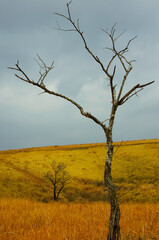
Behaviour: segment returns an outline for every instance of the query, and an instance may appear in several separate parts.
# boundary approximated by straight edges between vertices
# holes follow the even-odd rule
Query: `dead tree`
[[[110,31],[101,29],[111,41],[111,48],[106,48],[112,52],[112,56],[109,60],[106,66],[103,63],[98,56],[96,56],[93,52],[88,46],[87,42],[85,38],[82,30],[80,29],[79,20],[75,21],[72,18],[70,10],[70,1],[67,5],[68,16],[58,13],[54,13],[58,16],[64,19],[71,24],[72,28],[70,29],[62,29],[59,24],[57,30],[64,31],[73,31],[79,35],[83,43],[86,50],[89,54],[100,67],[104,74],[107,78],[109,82],[109,87],[111,94],[111,109],[110,116],[107,117],[107,122],[106,120],[102,121],[90,113],[86,112],[81,105],[74,100],[64,95],[57,92],[51,90],[47,88],[45,80],[47,75],[54,67],[54,62],[49,66],[46,65],[42,59],[38,55],[38,62],[40,66],[40,76],[38,80],[32,80],[23,70],[20,66],[18,61],[15,65],[15,67],[8,67],[14,70],[20,74],[14,74],[17,78],[30,84],[34,85],[43,90],[43,93],[47,93],[64,99],[72,104],[79,109],[80,113],[85,117],[91,119],[103,129],[106,139],[107,152],[104,173],[104,179],[105,185],[108,190],[108,194],[111,207],[110,217],[109,224],[109,230],[107,240],[118,240],[120,235],[120,210],[115,188],[112,178],[111,172],[111,168],[113,156],[113,145],[112,132],[116,113],[118,108],[125,103],[131,98],[146,87],[152,84],[154,81],[143,84],[138,83],[125,93],[123,93],[124,87],[129,75],[133,68],[133,61],[128,60],[125,55],[128,51],[131,43],[135,38],[130,39],[125,46],[125,47],[120,50],[117,50],[116,43],[123,33],[116,35],[115,28],[115,24]],[[116,59],[119,63],[122,70],[123,68],[123,76],[121,80],[121,83],[115,84],[115,77],[117,74]]]
[[[52,169],[52,171],[47,172],[45,176],[51,183],[53,188],[53,195],[54,201],[58,201],[60,193],[61,193],[66,186],[68,182],[69,182],[71,178],[69,174],[66,170],[66,167],[65,163],[61,162],[57,163],[56,161],[53,161],[51,165]]]

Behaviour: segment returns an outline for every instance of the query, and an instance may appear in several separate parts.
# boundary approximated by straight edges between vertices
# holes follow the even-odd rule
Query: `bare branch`
[[[113,71],[112,77],[113,79],[116,71],[116,66],[115,64]]]
[[[156,81],[152,81],[147,83],[139,86],[141,87],[142,88],[143,88],[149,85],[150,85]]]
[[[116,68],[115,66],[112,74],[109,73],[109,69],[115,58],[118,57],[118,58],[122,65],[126,73],[124,76],[120,90],[118,96],[118,102],[122,93],[123,88],[128,75],[132,69],[132,61],[128,61],[123,55],[128,51],[128,48],[130,44],[136,37],[133,38],[129,40],[125,48],[119,51],[119,52],[116,50],[115,43],[119,38],[119,37],[123,35],[125,31],[124,31],[116,37],[114,36],[115,34],[115,30],[116,22],[111,29],[110,33],[106,30],[100,29],[103,31],[110,37],[112,44],[112,48],[106,48],[114,52],[114,54],[112,58],[110,60],[106,69],[100,60],[99,57],[95,56],[91,50],[89,48],[85,39],[83,35],[83,32],[80,31],[79,24],[79,18],[77,21],[77,25],[72,21],[71,16],[70,10],[69,8],[69,4],[67,4],[68,13],[69,17],[67,17],[62,14],[57,14],[58,16],[63,17],[69,21],[73,26],[75,31],[80,34],[81,37],[84,43],[86,49],[89,53],[95,60],[98,64],[99,63],[102,68],[103,71],[105,72],[109,79],[110,83],[112,99],[112,103],[115,103],[116,98],[115,93],[115,88],[113,85],[113,80]],[[126,64],[130,65],[129,66],[129,68],[127,70]]]
[[[15,75],[16,77],[23,81],[28,82],[28,80],[26,80],[18,75],[16,73]]]
[[[10,67],[8,68],[17,71],[21,73],[23,77],[20,76],[16,74],[14,75],[21,80],[38,87],[39,88],[40,88],[45,92],[43,92],[40,94],[46,93],[59,97],[71,103],[79,109],[81,114],[86,117],[91,119],[96,123],[100,125],[104,130],[105,131],[107,130],[106,126],[103,123],[90,113],[84,111],[83,107],[78,104],[77,102],[70,98],[64,95],[50,90],[45,86],[43,82],[44,82],[45,78],[47,75],[49,71],[53,69],[53,62],[50,67],[47,67],[45,63],[42,60],[41,62],[43,63],[42,67],[44,71],[38,80],[39,81],[35,81],[31,80],[30,79],[24,71],[20,68],[18,64],[16,64],[16,68],[12,67]]]
[[[145,87],[152,84],[153,82],[154,84],[154,81],[150,81],[152,82],[149,82],[145,84],[142,85],[138,84],[136,85],[130,90],[118,101],[118,105],[122,105],[124,103],[129,99],[140,91],[144,89],[144,87]],[[140,89],[137,91],[136,93],[136,89]]]
[[[117,56],[116,53],[111,59],[108,64],[106,70],[108,72],[111,65],[113,61]]]
[[[30,81],[29,77],[24,73],[26,72],[22,72],[24,71],[19,67],[19,61],[17,61],[16,65],[15,63],[16,68],[7,67],[9,68],[7,69],[13,69],[22,73],[22,76],[23,74],[26,79],[25,81],[28,82]],[[19,77],[19,79],[24,80],[24,79],[15,74],[16,77]]]
[[[50,66],[47,66],[40,56],[37,54],[38,60],[35,59],[35,60],[40,67],[40,71],[39,72],[40,76],[38,81],[36,82],[39,83],[41,84],[39,85],[44,85],[44,81],[47,75],[54,67],[54,61],[52,62]]]
[[[119,144],[115,152],[113,154],[113,158],[123,143],[123,140],[122,142],[121,140],[120,145]]]
[[[125,83],[128,76],[128,75],[132,69],[132,68],[131,66],[124,76],[123,79],[119,92],[117,99],[117,103],[118,102],[121,96]]]
[[[126,31],[125,29],[124,31],[119,34],[115,39],[114,37],[114,42],[118,40]]]
[[[128,52],[128,48],[130,44],[136,37],[135,37],[131,39],[130,39],[125,48],[119,51],[116,50],[115,42],[119,39],[120,36],[124,34],[125,31],[124,31],[116,37],[114,37],[115,29],[115,27],[116,23],[112,28],[110,32],[107,30],[105,30],[101,28],[102,32],[103,30],[111,40],[112,44],[112,48],[108,47],[105,47],[105,49],[107,49],[113,52],[114,54],[114,55],[110,61],[109,62],[107,66],[107,70],[106,68],[107,72],[111,64],[116,57],[118,57],[119,60],[123,67],[125,71],[125,72],[129,71],[129,69],[133,66],[131,65],[132,61],[128,61],[123,55],[127,52]],[[126,64],[128,64],[129,68],[127,70]]]
[[[7,67],[7,69],[13,70],[17,70],[17,68],[13,67]]]
[[[56,15],[64,18],[71,23],[74,29],[75,30],[70,29],[66,30],[68,29],[61,29],[61,27],[57,30],[68,31],[76,31],[80,36],[84,44],[85,48],[88,52],[101,67],[105,74],[109,77],[110,77],[112,76],[108,73],[100,59],[90,50],[87,44],[85,37],[84,38],[83,33],[80,29],[79,24],[79,18],[77,21],[77,26],[73,20],[72,22],[70,10],[69,8],[69,4],[71,3],[67,4],[68,14],[70,16],[66,17],[65,15],[57,13],[55,13]]]
[[[105,47],[103,48],[111,51],[114,53],[114,52],[113,48],[107,47]]]
[[[116,22],[111,29],[110,33],[106,30],[100,29],[103,31],[109,36],[112,42],[112,48],[105,48],[114,52],[115,54],[108,63],[107,67],[106,69],[98,56],[94,55],[94,53],[90,50],[88,46],[85,38],[83,34],[83,32],[81,32],[79,25],[79,19],[77,19],[77,24],[72,20],[69,6],[71,2],[69,2],[68,4],[67,2],[68,17],[64,15],[59,13],[54,13],[57,15],[64,18],[72,24],[73,28],[74,29],[62,29],[58,24],[58,30],[65,31],[76,31],[81,37],[85,47],[88,52],[101,67],[103,71],[109,78],[109,79],[113,77],[112,76],[108,71],[110,67],[110,66],[115,58],[118,57],[126,73],[128,70],[125,65],[126,62],[129,66],[130,69],[131,64],[123,55],[128,49],[128,48],[130,44],[136,37],[129,40],[129,41],[125,48],[121,50],[118,52],[115,47],[115,41],[117,41],[121,35],[123,35],[125,31],[124,31],[116,37],[114,37],[115,33],[115,30]],[[125,63],[124,62],[125,60]]]
[[[77,20],[77,26],[79,31],[80,31],[79,20],[78,18]]]
[[[116,30],[115,27],[117,24],[116,22],[111,29],[111,36],[113,37]]]
[[[137,93],[143,90],[145,88],[142,88],[137,91],[135,89],[135,92],[127,97],[126,97],[124,101],[123,99],[123,101],[120,105],[124,104],[125,102],[129,100],[129,99],[135,95],[138,97]]]
[[[109,121],[109,119],[105,119],[102,123],[104,123],[108,121]]]
[[[40,93],[37,95],[41,95],[47,92],[45,92],[45,91]]]
[[[65,29],[61,28],[60,24],[57,22],[58,28],[52,28],[55,30],[67,32],[76,32],[76,30],[74,29]],[[57,13],[54,14],[59,15]]]
[[[137,38],[137,36],[134,37],[128,41],[128,43],[125,48],[126,49],[121,50],[120,53],[123,52],[125,52],[128,48],[130,44],[133,40]]]
[[[113,71],[112,77],[110,79],[111,95],[112,95],[112,102],[114,105],[116,101],[116,97],[115,86],[113,86],[113,80],[115,73],[116,69],[116,65],[115,64]]]
[[[67,8],[70,21],[71,19],[71,15],[70,11],[69,6],[70,5],[72,1],[71,0],[68,4],[67,2]]]
[[[136,62],[136,60],[131,60],[130,63]]]

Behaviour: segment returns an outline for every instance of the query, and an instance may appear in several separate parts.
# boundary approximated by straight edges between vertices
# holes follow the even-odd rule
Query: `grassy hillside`
[[[14,197],[19,198],[27,198],[40,201],[49,202],[52,198],[52,193],[51,186],[47,179],[44,176],[47,171],[51,170],[50,165],[53,160],[61,161],[66,163],[67,169],[72,177],[72,181],[61,196],[63,201],[99,201],[107,199],[107,193],[103,185],[103,175],[106,151],[105,144],[86,144],[82,145],[56,146],[38,148],[22,149],[18,150],[0,151],[0,197],[10,198]],[[119,143],[114,143],[115,148],[114,149],[115,153],[112,168],[113,179],[116,185],[120,201],[121,202],[133,201],[136,202],[159,202],[159,140],[143,140],[139,141],[131,141]]]

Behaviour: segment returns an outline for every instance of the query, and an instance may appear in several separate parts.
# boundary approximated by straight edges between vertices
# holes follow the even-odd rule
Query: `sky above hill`
[[[39,77],[39,67],[35,60],[37,52],[48,66],[54,60],[55,67],[46,79],[48,88],[63,94],[77,101],[86,111],[90,112],[102,121],[109,118],[110,97],[108,80],[98,65],[85,50],[83,43],[78,34],[74,32],[65,32],[56,30],[58,24],[65,29],[70,29],[71,25],[53,13],[58,12],[67,15],[66,0],[29,0],[25,1],[17,0],[12,1],[6,0],[0,2],[0,108],[0,150],[41,146],[85,143],[102,142],[106,140],[102,129],[90,119],[84,118],[74,106],[57,97],[44,94],[38,95],[42,92],[37,88],[19,80],[14,75],[14,71],[6,69],[13,66],[19,60],[20,65],[30,78],[36,81]],[[113,134],[113,141],[159,138],[159,80],[159,17],[158,13],[159,5],[158,0],[136,0],[132,1],[120,0],[100,0],[96,1],[88,0],[73,0],[70,6],[73,20],[79,19],[80,27],[83,32],[89,47],[103,62],[106,66],[112,54],[104,47],[111,47],[111,42],[101,28],[109,30],[116,23],[116,35],[126,30],[117,43],[118,50],[123,48],[132,37],[138,36],[131,44],[127,56],[129,60],[137,60],[133,64],[133,69],[127,81],[124,93],[138,83],[143,84],[155,80],[154,84],[147,87],[136,96],[132,98],[119,108],[116,116]],[[117,90],[123,73],[117,64],[116,78]]]

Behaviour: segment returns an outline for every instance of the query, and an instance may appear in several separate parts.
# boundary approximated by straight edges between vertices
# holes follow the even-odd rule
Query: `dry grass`
[[[38,201],[50,202],[52,195],[51,186],[44,177],[44,174],[50,169],[50,165],[53,160],[65,162],[69,169],[67,169],[72,177],[72,181],[70,186],[61,197],[65,201],[74,201],[78,202],[89,201],[105,201],[106,197],[102,184],[104,167],[106,155],[106,145],[101,143],[102,144],[90,144],[61,146],[55,146],[5,151],[0,151],[0,197],[5,198],[26,198]],[[130,201],[139,202],[159,202],[159,139],[151,140],[129,141],[121,143],[114,143],[114,147],[115,155],[113,160],[112,169],[113,178],[118,192],[120,202],[126,202]]]
[[[81,204],[66,204],[56,203],[48,204],[32,202],[28,200],[18,200],[0,199],[0,239],[5,240],[104,240],[105,238],[108,225],[109,207],[108,205],[103,203]],[[122,216],[121,221],[121,240],[138,240],[140,235],[142,240],[159,240],[159,205],[155,204],[121,204],[121,211]]]

